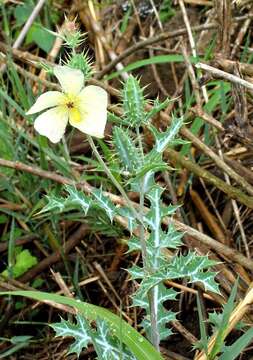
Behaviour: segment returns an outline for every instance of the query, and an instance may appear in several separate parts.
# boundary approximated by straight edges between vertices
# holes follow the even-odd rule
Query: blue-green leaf
[[[123,106],[125,118],[128,120],[129,126],[134,127],[140,127],[145,120],[145,113],[144,109],[145,103],[145,99],[143,94],[143,90],[140,86],[139,81],[133,76],[131,74],[125,83],[122,93],[123,97]]]
[[[87,215],[87,213],[91,205],[91,199],[82,192],[77,190],[74,186],[66,185],[65,188],[69,195],[69,196],[65,198],[63,197],[59,197],[52,195],[50,195],[46,196],[46,197],[48,201],[47,205],[37,214],[54,211],[59,212],[68,211],[74,209],[82,209],[85,215]]]
[[[66,204],[68,207],[72,207],[76,206],[81,208],[84,212],[85,216],[86,215],[91,205],[91,199],[82,192],[77,190],[75,187],[69,185],[65,185],[65,188],[66,190],[69,194],[68,198],[66,200]]]
[[[61,322],[52,324],[49,325],[54,329],[55,333],[56,331],[56,336],[71,337],[73,337],[75,340],[70,346],[67,354],[76,353],[78,357],[83,349],[87,348],[88,344],[93,342],[87,330],[87,328],[84,317],[77,315],[76,318],[76,322],[75,324],[67,320],[61,319]]]
[[[155,144],[154,148],[158,153],[162,153],[166,150],[168,146],[172,145],[172,140],[173,142],[183,124],[183,118],[178,118],[180,119],[175,119],[173,120],[171,125],[170,126],[165,132],[161,132],[157,130],[154,126],[150,125],[149,126],[150,129],[155,139]]]
[[[148,291],[156,285],[165,280],[169,279],[184,278],[188,278],[190,282],[201,282],[206,289],[215,293],[219,293],[219,289],[218,285],[215,281],[215,277],[216,273],[207,270],[212,266],[217,264],[217,262],[213,260],[209,260],[207,256],[200,256],[193,252],[190,252],[186,255],[175,256],[172,260],[167,266],[163,266],[154,273],[144,278],[141,286],[138,291],[138,296],[145,297]]]
[[[102,189],[96,189],[92,192],[92,196],[95,198],[97,206],[98,206],[105,211],[105,212],[111,221],[112,221],[117,211],[114,205],[110,199],[109,198],[109,197],[104,195]]]
[[[153,289],[153,305],[156,309],[157,321],[159,336],[160,340],[164,340],[173,333],[172,332],[171,329],[165,326],[171,321],[175,319],[176,315],[173,311],[169,311],[165,309],[163,305],[165,301],[170,300],[175,300],[177,292],[172,289],[168,289],[162,284],[160,284]],[[149,339],[151,338],[151,328],[150,313],[150,309],[148,306],[146,309],[147,315],[141,324],[144,328],[146,332]],[[134,304],[141,304],[142,299],[137,296],[134,296]]]
[[[136,147],[127,130],[124,129],[119,127],[114,127],[113,136],[113,140],[119,157],[125,170],[131,173],[135,173],[138,170],[142,163],[141,160],[141,154],[139,153],[139,149]]]
[[[132,267],[128,269],[129,274],[130,274],[132,279],[140,279],[144,277],[144,272],[143,268],[140,267],[136,265],[132,266]]]
[[[135,251],[141,251],[141,248],[140,239],[135,236],[133,236],[128,240],[127,244],[128,246],[128,250],[127,252],[129,253]]]

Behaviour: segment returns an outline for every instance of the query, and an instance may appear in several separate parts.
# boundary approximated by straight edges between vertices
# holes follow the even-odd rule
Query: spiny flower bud
[[[92,62],[87,53],[83,52],[82,53],[76,54],[70,57],[69,58],[66,63],[66,65],[72,68],[78,69],[82,71],[84,75],[86,81],[90,78],[93,72],[92,67]]]
[[[76,48],[84,41],[85,35],[81,33],[78,26],[76,22],[76,18],[73,20],[69,20],[66,16],[65,18],[65,23],[61,32],[61,35],[66,45],[70,47],[71,49],[75,49]]]
[[[79,30],[77,25],[76,23],[76,19],[75,19],[72,21],[71,21],[66,18],[66,21],[63,27],[63,33],[66,34],[72,34]]]

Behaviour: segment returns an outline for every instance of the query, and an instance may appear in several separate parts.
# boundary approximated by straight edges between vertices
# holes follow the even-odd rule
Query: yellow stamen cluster
[[[79,108],[80,102],[80,98],[79,100],[78,96],[70,94],[65,94],[63,99],[62,106],[68,111],[71,118],[72,122],[76,123],[80,122],[81,118],[81,114]]]

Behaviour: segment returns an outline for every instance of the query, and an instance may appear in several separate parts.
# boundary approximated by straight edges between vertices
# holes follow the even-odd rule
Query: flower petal
[[[70,112],[70,124],[86,134],[100,138],[104,138],[104,131],[106,123],[107,117],[107,111],[108,97],[106,91],[100,87],[91,85],[84,88],[81,92],[78,97],[80,101],[79,109],[81,114],[81,119],[77,122],[75,117]]]
[[[55,66],[54,69],[54,73],[58,80],[64,92],[68,94],[77,94],[80,92],[84,85],[84,75],[82,71],[80,70],[74,69],[67,66]]]
[[[64,134],[66,126],[67,126],[68,118],[68,112],[62,107],[59,106],[57,107],[49,110],[43,113],[38,117],[36,119],[34,123],[34,128],[42,135],[46,136],[51,142],[56,143],[60,141]]]
[[[43,94],[38,97],[35,103],[29,110],[26,114],[27,115],[33,114],[39,112],[48,108],[56,106],[62,101],[63,101],[64,96],[61,92],[57,91],[49,91]]]

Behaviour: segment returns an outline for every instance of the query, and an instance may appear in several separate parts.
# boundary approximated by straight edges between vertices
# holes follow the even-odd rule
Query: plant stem
[[[139,208],[140,226],[139,225],[140,240],[142,251],[142,257],[144,269],[144,271],[149,272],[149,265],[148,265],[146,241],[145,232],[145,228],[143,220],[144,212],[144,206],[145,188],[146,176],[144,175],[140,182],[140,193]],[[136,126],[136,130],[139,147],[140,151],[141,151],[142,161],[144,160],[144,154],[141,137],[140,133],[139,128],[140,127]]]
[[[156,306],[155,297],[156,286],[148,291],[148,298],[150,311],[151,333],[151,342],[158,351],[160,350],[159,345],[159,338],[160,338],[158,329],[157,316],[157,310]],[[140,231],[140,240],[142,251],[142,255],[144,271],[149,275],[153,274],[153,268],[149,265],[148,258],[146,242],[145,229],[142,222],[139,227]],[[140,193],[140,201],[139,214],[143,220],[144,208],[145,185],[146,180],[144,176],[141,182]]]
[[[144,204],[144,197],[145,193],[143,190],[143,186],[145,179],[142,179],[141,184],[140,191],[139,214],[141,221],[141,223],[139,227],[140,240],[142,252],[142,257],[144,269],[145,272],[149,272],[150,269],[149,268],[147,256],[146,238],[145,233],[145,228],[143,224]]]
[[[156,306],[155,305],[155,293],[158,287],[158,284],[148,291],[148,295],[150,310],[151,333],[151,342],[155,348],[159,351],[160,351],[160,345],[159,347],[160,342],[160,338],[158,326],[157,312],[158,310]]]
[[[134,215],[140,222],[139,228],[140,234],[140,240],[142,251],[142,255],[144,270],[149,274],[153,271],[150,269],[148,264],[146,243],[145,232],[145,227],[143,222],[144,206],[145,184],[145,175],[141,182],[140,197],[140,208],[138,214],[135,209],[131,203],[125,191],[115,178],[103,160],[98,151],[96,147],[92,138],[88,135],[88,140],[91,147],[94,153],[104,170],[107,175],[126,201],[127,204],[132,211]],[[151,289],[148,294],[150,308],[151,320],[151,341],[159,352],[159,335],[157,325],[157,314],[155,306],[154,297],[154,293],[155,289]],[[143,155],[143,150],[141,141],[139,131],[137,132],[139,139],[139,144]]]
[[[128,206],[132,212],[135,218],[141,223],[143,222],[142,219],[139,214],[134,207],[127,195],[125,191],[121,185],[116,179],[113,175],[111,171],[103,160],[99,153],[93,140],[91,136],[87,135],[87,138],[90,145],[97,159],[105,172],[114,185],[118,190],[126,202]]]
[[[145,190],[147,178],[146,180],[146,175],[144,175],[140,182],[140,190],[139,215],[142,221],[139,227],[140,237],[140,242],[142,250],[142,255],[144,271],[147,275],[151,275],[154,269],[149,265],[148,258],[147,248],[146,243],[145,228],[143,224],[143,218],[145,210],[144,207]],[[160,338],[158,329],[157,312],[156,304],[155,299],[155,295],[156,287],[148,291],[148,298],[150,311],[151,333],[151,342],[158,351],[160,350],[159,347]],[[141,150],[142,159],[144,162],[144,153],[141,136],[138,125],[136,131],[140,152]]]

